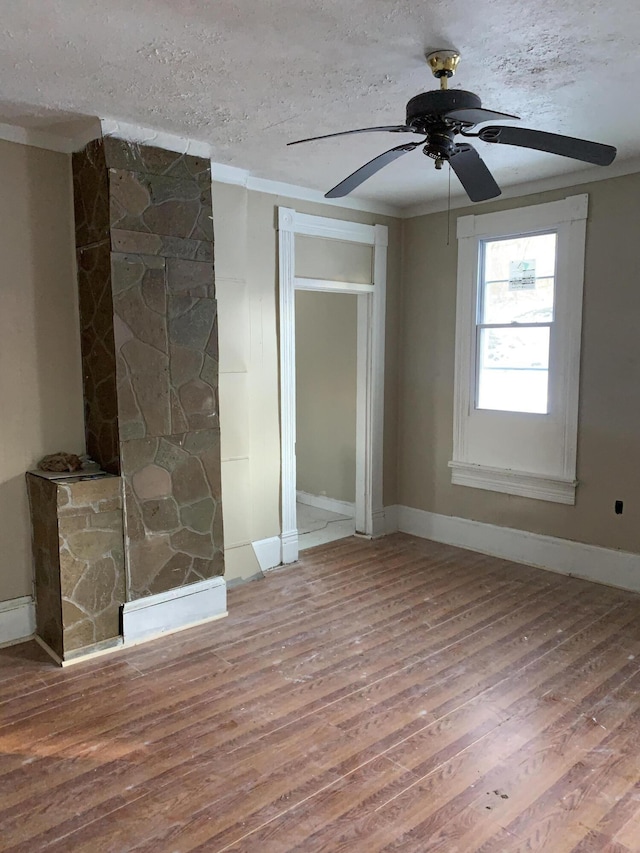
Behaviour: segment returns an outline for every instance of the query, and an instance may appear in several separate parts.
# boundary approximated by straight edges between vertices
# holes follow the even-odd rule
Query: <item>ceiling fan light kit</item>
[[[495,198],[501,194],[499,187],[478,153],[469,142],[457,142],[455,137],[477,138],[486,143],[503,144],[543,151],[601,166],[609,165],[616,157],[616,149],[612,146],[566,136],[513,126],[485,126],[478,132],[471,132],[475,125],[494,120],[509,121],[519,120],[517,116],[483,108],[480,98],[472,92],[448,88],[448,81],[455,73],[461,56],[455,50],[443,49],[427,54],[426,60],[433,74],[440,82],[440,88],[419,94],[409,100],[406,106],[406,121],[404,125],[382,126],[345,131],[294,141],[290,145],[353,134],[376,132],[408,133],[425,137],[416,142],[406,142],[379,155],[354,172],[324,195],[328,198],[344,197],[391,162],[421,146],[424,154],[435,161],[435,168],[439,170],[447,161],[460,181],[471,201],[478,202]]]

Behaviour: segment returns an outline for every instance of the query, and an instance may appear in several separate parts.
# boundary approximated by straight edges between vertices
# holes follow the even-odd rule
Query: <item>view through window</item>
[[[476,333],[476,408],[517,412],[548,413],[549,358],[551,331],[553,326],[557,233],[551,232],[481,242]]]

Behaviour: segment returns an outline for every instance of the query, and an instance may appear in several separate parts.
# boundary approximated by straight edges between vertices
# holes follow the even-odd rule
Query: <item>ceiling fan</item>
[[[474,126],[492,120],[518,120],[516,116],[483,108],[479,97],[472,92],[448,89],[448,79],[454,75],[461,55],[451,50],[439,50],[426,56],[434,76],[440,80],[440,89],[424,92],[412,98],[406,105],[406,121],[404,125],[363,128],[299,140],[287,144],[291,145],[352,134],[375,132],[410,133],[425,137],[417,142],[406,142],[377,156],[358,169],[326,193],[325,198],[337,198],[346,196],[385,166],[422,145],[423,153],[434,160],[436,169],[441,169],[446,161],[457,176],[471,201],[480,202],[499,196],[501,191],[486,165],[472,145],[466,142],[456,142],[454,137],[477,138],[485,142],[503,144],[539,150],[602,166],[610,165],[618,152],[612,146],[552,133],[512,126],[485,126],[477,132],[470,132]]]

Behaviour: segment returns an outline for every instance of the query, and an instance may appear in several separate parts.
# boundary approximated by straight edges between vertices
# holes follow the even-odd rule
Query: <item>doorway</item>
[[[296,377],[296,515],[300,550],[355,535],[357,382],[357,295],[305,290],[295,290]]]
[[[280,395],[281,403],[281,525],[282,563],[297,561],[300,544],[297,517],[296,412],[296,291],[311,291],[356,296],[357,337],[356,342],[356,429],[355,452],[355,531],[369,537],[384,534],[384,512],[382,498],[382,457],[384,378],[384,347],[386,279],[387,228],[378,224],[373,226],[298,213],[291,208],[278,208],[279,245]],[[319,238],[325,259],[339,253],[337,243],[327,253],[325,244],[330,241],[362,247],[371,247],[370,282],[340,280],[336,277],[314,278],[296,268],[296,236]]]

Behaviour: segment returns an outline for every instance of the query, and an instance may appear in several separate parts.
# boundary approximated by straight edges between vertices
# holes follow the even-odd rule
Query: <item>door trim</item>
[[[283,564],[298,560],[298,537],[296,513],[296,457],[295,289],[357,294],[357,405],[356,430],[356,532],[372,537],[385,533],[383,498],[383,443],[385,326],[388,229],[382,225],[369,225],[298,213],[292,208],[278,207],[278,214],[281,450],[281,535]],[[372,285],[295,277],[295,234],[367,244],[373,247]]]

